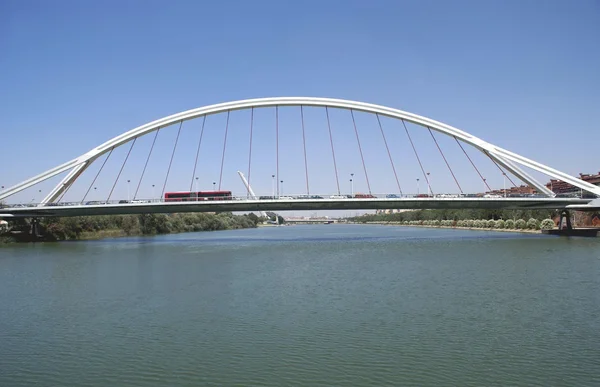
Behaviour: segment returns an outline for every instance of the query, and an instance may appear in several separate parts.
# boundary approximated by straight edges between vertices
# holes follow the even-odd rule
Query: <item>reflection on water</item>
[[[489,232],[350,225],[315,225],[67,243],[11,246],[0,250],[0,386],[51,385],[194,386],[253,385],[272,386],[461,385],[600,385],[600,241],[593,239],[571,239]]]

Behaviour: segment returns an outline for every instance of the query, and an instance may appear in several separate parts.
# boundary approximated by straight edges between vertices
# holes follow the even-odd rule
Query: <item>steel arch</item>
[[[600,196],[600,188],[552,168],[489,143],[475,136],[454,127],[432,119],[385,106],[355,101],[338,99],[310,97],[273,97],[242,100],[206,106],[185,111],[162,118],[143,125],[117,136],[82,155],[74,159],[11,187],[0,194],[0,200],[12,195],[63,172],[70,170],[69,174],[43,199],[40,205],[54,202],[85,170],[90,164],[105,153],[130,141],[164,127],[183,121],[194,119],[202,116],[237,110],[266,107],[285,106],[306,106],[338,108],[365,112],[407,121],[459,139],[471,145],[480,151],[487,154],[500,165],[546,196],[554,196],[553,192],[520,168],[517,164],[527,167]]]

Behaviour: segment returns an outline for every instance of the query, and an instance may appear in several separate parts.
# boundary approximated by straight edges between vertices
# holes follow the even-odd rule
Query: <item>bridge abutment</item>
[[[560,219],[558,225],[558,229],[546,230],[541,230],[544,234],[564,236],[594,237],[600,236],[600,228],[573,228],[572,224],[571,215],[568,210],[561,211]]]

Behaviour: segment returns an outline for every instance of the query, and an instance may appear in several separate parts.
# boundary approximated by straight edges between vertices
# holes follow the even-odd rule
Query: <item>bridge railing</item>
[[[444,194],[397,194],[391,193],[369,194],[358,193],[354,194],[321,194],[309,195],[303,194],[293,195],[281,195],[277,196],[267,195],[262,195],[254,198],[243,195],[227,197],[208,197],[194,198],[172,199],[159,198],[151,199],[138,199],[132,200],[122,199],[106,201],[100,200],[91,200],[83,202],[63,202],[46,204],[45,207],[84,206],[111,205],[137,205],[152,204],[175,203],[210,202],[235,201],[275,201],[338,200],[381,199],[390,201],[408,199],[461,199],[465,198],[474,199],[483,199],[487,200],[494,199],[519,198],[541,198],[546,196],[533,194],[514,194],[505,196],[490,194],[456,194],[452,193]],[[4,204],[0,206],[4,208],[26,208],[39,207],[40,204],[32,202],[30,203]]]

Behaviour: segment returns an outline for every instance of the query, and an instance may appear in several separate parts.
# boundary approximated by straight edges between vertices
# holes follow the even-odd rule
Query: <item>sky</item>
[[[249,98],[284,96],[310,96],[340,98],[383,105],[426,116],[454,126],[494,144],[573,175],[599,172],[598,153],[600,128],[595,119],[600,101],[600,2],[592,0],[567,1],[399,1],[191,1],[26,1],[0,0],[0,114],[0,185],[7,187],[78,156],[121,133],[164,116],[206,105]],[[231,112],[223,170],[220,174],[227,114],[207,117],[198,166],[193,172],[202,120],[184,122],[166,185],[165,178],[179,125],[162,130],[142,182],[140,178],[153,138],[150,134],[137,140],[118,180],[116,179],[131,144],[115,149],[98,179],[91,184],[104,159],[93,164],[64,198],[78,201],[89,190],[87,200],[127,198],[140,186],[138,197],[158,196],[167,191],[188,190],[197,176],[200,189],[211,190],[214,182],[239,194],[245,190],[235,171],[248,172],[250,111]],[[355,120],[367,171],[365,175],[350,112],[336,109],[330,112],[340,191],[387,193],[399,191],[375,116],[357,112]],[[254,111],[251,184],[257,193],[270,194],[278,151],[280,190],[287,195],[307,192],[299,108],[279,108],[279,148],[275,141],[275,109]],[[310,191],[316,194],[335,194],[337,189],[324,109],[304,109]],[[426,192],[423,176],[400,121],[383,118],[382,124],[403,193]],[[435,192],[454,192],[458,189],[427,130],[411,124],[407,127]],[[481,192],[485,186],[452,138],[440,134],[436,136],[465,192]],[[471,147],[468,151],[493,189],[507,184],[495,166]],[[36,201],[59,181],[59,176],[12,197],[17,201]]]

